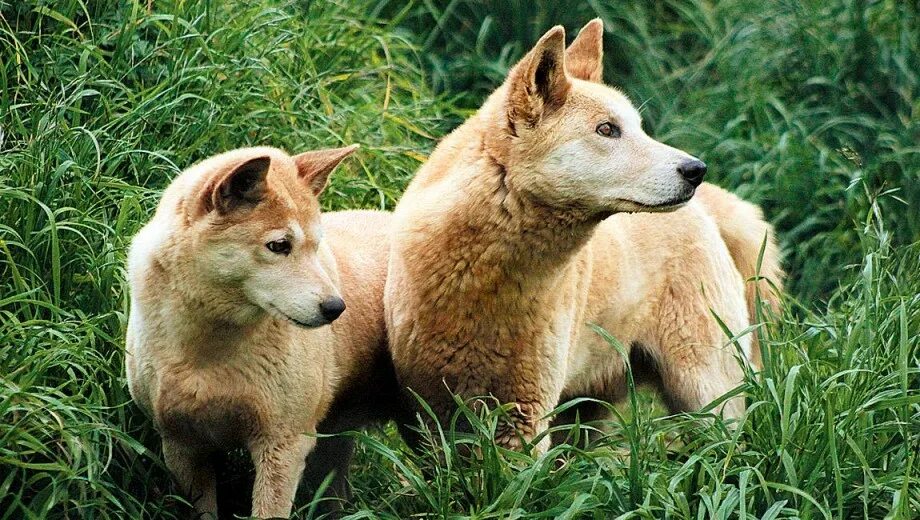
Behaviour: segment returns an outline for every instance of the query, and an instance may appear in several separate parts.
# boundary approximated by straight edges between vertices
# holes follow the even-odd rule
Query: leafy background
[[[571,37],[591,17],[605,20],[606,80],[627,92],[642,109],[649,134],[704,158],[716,182],[762,205],[779,230],[789,273],[789,309],[761,332],[769,354],[764,373],[746,379],[750,413],[735,430],[694,415],[663,417],[649,394],[632,393],[598,440],[559,446],[543,457],[500,451],[487,440],[495,417],[473,418],[482,435],[462,439],[431,431],[432,449],[410,454],[389,429],[362,435],[353,481],[357,494],[346,510],[357,518],[608,518],[612,517],[913,518],[920,516],[920,247],[920,15],[916,2],[852,0],[600,1],[261,1],[166,0],[162,1],[0,0],[0,518],[172,518],[183,511],[160,458],[156,435],[128,397],[123,375],[123,339],[127,310],[123,265],[128,240],[152,212],[161,189],[183,168],[217,151],[252,144],[272,144],[292,151],[357,142],[364,146],[337,174],[323,200],[325,208],[392,208],[412,174],[438,139],[473,111],[519,56],[550,26],[563,23]],[[483,457],[461,462],[454,442],[476,443]],[[312,516],[309,496],[298,514]]]

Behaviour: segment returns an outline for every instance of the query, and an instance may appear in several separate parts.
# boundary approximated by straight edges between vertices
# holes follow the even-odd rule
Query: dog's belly
[[[612,401],[618,401],[624,397],[627,389],[626,378],[626,365],[623,355],[629,356],[635,337],[631,327],[619,327],[601,321],[596,323],[616,339],[623,349],[622,355],[617,348],[591,328],[585,325],[577,342],[573,347],[574,352],[570,359],[570,363],[563,394],[563,400],[579,397],[588,397]]]

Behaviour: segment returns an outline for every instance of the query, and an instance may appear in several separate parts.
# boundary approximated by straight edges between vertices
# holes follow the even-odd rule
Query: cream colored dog
[[[615,335],[637,360],[644,359],[673,411],[699,409],[742,381],[743,371],[713,312],[734,332],[748,328],[758,287],[769,297],[766,280],[744,285],[754,274],[762,242],[768,240],[761,273],[780,284],[781,273],[772,231],[756,208],[711,185],[700,186],[706,166],[688,154],[652,139],[643,131],[639,113],[621,92],[601,84],[602,23],[597,19],[586,26],[567,51],[563,27],[552,28],[513,69],[480,110],[441,143],[415,177],[396,209],[384,306],[391,349],[399,381],[421,395],[444,420],[455,407],[449,391],[467,398],[490,395],[512,406],[510,424],[497,435],[499,443],[516,448],[547,427],[546,414],[562,400],[582,395],[615,401],[625,394],[624,362],[588,325],[598,324]],[[756,363],[758,357],[749,335],[738,339],[744,357]],[[742,398],[724,402],[721,412],[734,418],[744,410]]]
[[[258,517],[288,517],[307,453],[314,447],[317,424],[327,415],[341,368],[354,371],[350,364],[362,361],[356,350],[372,352],[371,343],[381,341],[383,325],[379,306],[352,313],[344,330],[326,326],[344,311],[336,258],[323,235],[317,198],[333,168],[356,148],[352,147],[308,152],[292,157],[274,148],[246,148],[212,157],[184,171],[167,189],[152,220],[133,239],[128,264],[132,304],[127,337],[127,374],[131,396],[152,417],[162,437],[165,462],[198,511],[216,515],[215,474],[208,457],[214,452],[240,446],[249,449],[256,471],[251,514]]]

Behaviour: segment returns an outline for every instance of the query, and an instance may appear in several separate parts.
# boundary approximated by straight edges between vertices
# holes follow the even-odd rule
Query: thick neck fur
[[[552,207],[513,187],[513,165],[509,165],[510,142],[514,137],[502,123],[503,119],[494,115],[487,104],[480,112],[446,139],[432,155],[426,168],[428,172],[443,172],[444,178],[463,187],[464,195],[455,199],[450,212],[451,217],[442,223],[444,228],[436,232],[439,240],[453,242],[444,249],[453,252],[450,259],[456,266],[465,266],[471,280],[483,280],[475,284],[484,290],[507,284],[521,289],[554,280],[588,241],[597,225],[603,217],[575,208]],[[458,172],[463,167],[473,168],[473,172]],[[420,178],[424,185],[432,179]],[[461,261],[453,255],[464,255]],[[435,263],[444,260],[432,258]]]
[[[545,205],[526,194],[514,190],[508,183],[508,169],[495,158],[486,153],[481,161],[483,168],[479,174],[486,187],[491,182],[495,186],[492,194],[476,201],[470,201],[470,216],[480,217],[484,232],[479,235],[482,239],[502,244],[503,256],[495,257],[496,265],[511,277],[522,276],[526,278],[555,272],[563,268],[590,238],[597,223],[576,209],[562,210]]]

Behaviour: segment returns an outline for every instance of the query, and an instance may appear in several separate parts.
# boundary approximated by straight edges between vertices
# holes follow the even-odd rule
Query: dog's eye
[[[267,243],[266,246],[268,250],[272,252],[277,254],[281,254],[286,256],[290,254],[291,250],[291,242],[287,239],[279,239]]]
[[[600,135],[606,137],[617,138],[621,137],[621,129],[616,125],[609,122],[605,122],[600,124],[596,127],[596,132]]]

